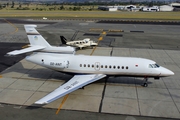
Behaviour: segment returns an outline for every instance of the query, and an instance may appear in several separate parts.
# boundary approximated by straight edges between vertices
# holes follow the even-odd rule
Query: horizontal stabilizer
[[[12,56],[13,55],[17,55],[29,52],[31,52],[44,49],[46,47],[42,46],[33,46],[20,50],[15,50],[11,52],[8,52],[7,55]]]

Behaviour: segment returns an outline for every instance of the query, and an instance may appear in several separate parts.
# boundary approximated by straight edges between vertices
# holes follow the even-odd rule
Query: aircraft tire
[[[148,84],[146,83],[145,82],[143,86],[145,87],[148,87]]]

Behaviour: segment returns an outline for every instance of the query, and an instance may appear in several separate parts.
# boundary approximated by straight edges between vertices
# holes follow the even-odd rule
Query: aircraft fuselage
[[[157,65],[154,61],[147,59],[142,58],[124,57],[118,57],[100,56],[96,56],[76,55],[54,54],[44,53],[35,53],[25,58],[27,59],[26,60],[45,67],[58,71],[63,72],[75,74],[101,74],[112,75],[125,76],[154,77],[163,77],[171,75],[175,74],[173,72],[163,67]]]

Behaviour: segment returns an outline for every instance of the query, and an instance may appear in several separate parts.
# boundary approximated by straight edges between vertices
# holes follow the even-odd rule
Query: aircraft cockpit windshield
[[[149,64],[149,68],[159,68],[160,66],[159,65],[155,63],[156,64]]]

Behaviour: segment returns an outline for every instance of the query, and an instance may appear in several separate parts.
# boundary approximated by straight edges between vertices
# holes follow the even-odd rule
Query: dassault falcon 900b
[[[70,80],[49,94],[34,103],[37,104],[47,104],[55,100],[84,86],[107,76],[132,76],[143,77],[145,78],[144,83],[145,88],[148,86],[147,81],[150,76],[156,79],[163,77],[174,75],[173,72],[159,65],[155,62],[151,60],[142,58],[122,57],[95,56],[79,55],[75,55],[75,50],[71,47],[55,47],[50,45],[39,33],[36,29],[35,30],[36,25],[24,25],[30,43],[30,47],[21,50],[17,50],[7,53],[7,55],[16,55],[29,52],[33,52],[32,54],[26,57],[26,60],[45,67],[54,70],[66,73],[69,73],[75,75]]]

